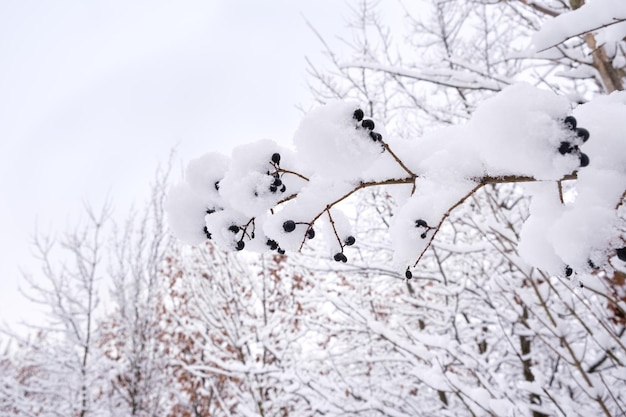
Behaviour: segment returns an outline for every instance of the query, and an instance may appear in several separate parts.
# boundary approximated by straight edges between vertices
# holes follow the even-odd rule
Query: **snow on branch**
[[[385,72],[394,75],[414,79],[452,88],[458,88],[470,90],[478,90],[499,91],[507,85],[504,81],[495,80],[491,77],[488,78],[483,76],[473,68],[473,74],[468,71],[458,71],[447,68],[438,68],[435,70],[422,69],[418,70],[412,70],[404,68],[368,62],[354,62],[342,65],[341,68],[359,68]]]
[[[453,211],[486,184],[519,182],[538,184],[528,189],[533,198],[530,217],[522,230],[519,251],[529,264],[555,274],[571,269],[586,270],[591,259],[594,265],[603,266],[614,251],[625,246],[625,224],[616,209],[623,205],[626,186],[626,118],[626,93],[617,93],[580,106],[573,111],[565,98],[526,84],[519,84],[508,87],[480,105],[467,124],[448,127],[409,142],[387,135],[380,123],[368,118],[356,103],[331,102],[305,116],[294,136],[294,151],[268,139],[235,148],[231,157],[210,153],[192,161],[187,168],[186,181],[171,190],[168,208],[172,232],[189,244],[199,244],[208,239],[229,250],[278,251],[299,251],[316,235],[324,238],[330,254],[337,262],[347,262],[355,240],[348,217],[342,210],[342,203],[361,189],[383,187],[391,192],[397,203],[390,227],[396,267],[406,272],[407,278]],[[566,180],[576,180],[577,195],[573,201],[564,202],[561,183]]]
[[[559,15],[552,19],[548,20],[538,32],[533,37],[533,42],[537,51],[540,52],[547,50],[564,42],[571,38],[619,24],[619,26],[612,35],[613,40],[620,40],[626,36],[626,3],[622,0],[594,0],[596,1],[586,3],[581,7],[575,10]]]

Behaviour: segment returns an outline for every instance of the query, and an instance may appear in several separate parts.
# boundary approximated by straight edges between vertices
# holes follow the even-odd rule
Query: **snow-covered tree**
[[[626,409],[624,387],[624,268],[626,237],[623,206],[626,187],[626,97],[623,93],[626,7],[619,1],[572,2],[552,1],[440,1],[407,16],[413,30],[405,43],[398,44],[372,5],[363,2],[355,23],[352,57],[346,58],[328,47],[332,73],[312,65],[313,85],[323,106],[306,115],[294,136],[294,150],[266,140],[235,149],[231,158],[211,153],[189,163],[185,182],[171,191],[169,212],[172,228],[182,240],[197,244],[208,238],[226,250],[303,251],[317,235],[324,238],[330,258],[340,263],[316,283],[307,324],[320,349],[297,363],[302,395],[312,400],[318,412],[333,415],[622,415]]]
[[[7,395],[14,399],[7,415],[60,416],[94,416],[100,413],[98,402],[101,386],[97,341],[97,312],[99,301],[98,281],[102,278],[101,262],[104,244],[104,229],[111,213],[106,206],[99,213],[89,208],[86,211],[86,222],[67,233],[57,243],[52,238],[39,234],[35,237],[35,249],[41,263],[42,273],[36,278],[30,274],[25,276],[30,286],[26,293],[29,299],[44,310],[46,321],[32,325],[35,336],[24,337],[16,333],[11,334],[17,353],[8,355],[6,360],[12,364],[13,372],[4,375],[8,380],[2,382]],[[63,262],[59,267],[58,258]]]
[[[191,400],[186,404],[196,406],[194,415],[208,415],[225,416],[234,415],[285,416],[310,415],[310,407],[297,389],[298,381],[294,373],[296,355],[304,341],[306,330],[303,318],[307,313],[304,295],[312,284],[310,274],[297,273],[283,255],[264,256],[257,260],[243,263],[232,255],[220,251],[210,245],[172,257],[169,275],[173,278],[171,287],[176,293],[172,303],[177,330],[170,337],[178,342],[172,344],[173,354],[181,363],[179,380],[186,384],[187,392]]]
[[[108,360],[102,364],[107,368],[108,386],[105,395],[112,415],[143,416],[166,415],[175,401],[177,387],[170,382],[174,377],[171,371],[171,365],[176,360],[169,356],[160,337],[165,328],[164,317],[166,290],[166,280],[162,272],[166,262],[166,254],[172,250],[171,238],[166,229],[163,206],[166,193],[169,168],[158,170],[149,200],[141,212],[131,212],[121,227],[117,228],[110,243],[111,255],[109,273],[112,283],[110,302],[111,310],[102,322],[101,349]]]

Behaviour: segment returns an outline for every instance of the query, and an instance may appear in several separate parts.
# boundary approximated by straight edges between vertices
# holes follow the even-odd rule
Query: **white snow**
[[[385,142],[395,145],[400,164],[353,117],[357,103],[332,102],[307,114],[294,135],[295,153],[267,139],[235,148],[231,159],[215,154],[208,154],[190,163],[187,172],[187,185],[174,188],[170,197],[169,210],[173,232],[188,243],[201,243],[205,224],[218,244],[232,251],[240,240],[253,250],[267,250],[266,239],[273,239],[285,250],[299,250],[306,242],[305,234],[311,225],[324,236],[330,255],[342,252],[346,237],[352,234],[350,223],[337,206],[368,180],[402,190],[390,229],[396,267],[403,270],[417,261],[450,211],[482,184],[502,177],[532,179],[538,182],[528,187],[533,198],[530,217],[523,227],[519,249],[525,262],[553,274],[563,274],[566,265],[580,271],[587,270],[589,259],[596,265],[621,244],[620,229],[624,224],[614,211],[626,188],[626,92],[602,97],[580,106],[573,111],[578,127],[592,132],[586,143],[563,120],[572,113],[568,100],[551,92],[522,83],[508,87],[480,105],[466,124],[441,129],[410,142],[383,137]],[[577,172],[575,199],[566,203],[560,202],[557,181]],[[229,226],[251,224],[254,218],[255,237],[245,231],[234,233],[228,230]],[[296,223],[295,231],[286,232],[282,225],[289,220]],[[226,208],[206,216],[204,224],[201,220],[207,208]],[[590,166],[580,167],[583,152],[590,158]],[[270,189],[277,177],[286,190]],[[563,154],[558,150],[565,142],[574,150]],[[272,162],[273,154],[281,154],[279,163]],[[374,131],[385,132],[379,125]],[[330,222],[329,209],[335,225]]]
[[[560,15],[544,23],[542,27],[533,37],[533,43],[537,51],[541,51],[559,44],[572,37],[607,26],[606,28],[601,30],[600,40],[614,42],[622,39],[626,34],[626,27],[620,21],[626,19],[626,3],[622,0],[590,0],[578,9]]]

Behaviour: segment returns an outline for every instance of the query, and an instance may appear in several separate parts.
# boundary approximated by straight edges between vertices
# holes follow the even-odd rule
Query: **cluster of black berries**
[[[212,235],[208,229],[206,225],[205,225],[203,229],[203,231],[207,239],[210,240],[212,239]],[[206,210],[206,214],[212,214],[216,212],[217,210],[221,210],[222,209],[217,209],[207,208]],[[217,190],[219,186],[219,181],[215,183],[216,187]]]
[[[271,239],[266,240],[266,244],[272,251],[275,250],[280,254],[285,254],[285,250],[279,247],[278,243],[275,241]]]
[[[236,235],[240,233],[241,231],[241,236],[239,240],[236,242],[236,247],[235,245],[236,250],[240,251],[244,249],[245,248],[244,235],[246,234],[245,229],[243,229],[238,226],[233,224],[227,228],[231,232]],[[254,232],[252,232],[250,237],[254,240]]]
[[[428,231],[435,229],[435,227],[432,227],[428,225],[426,221],[422,219],[419,219],[415,221],[415,227],[419,229],[425,229],[420,235],[421,239],[426,239]]]
[[[624,247],[616,249],[616,255],[618,259],[624,262],[626,262],[626,247]],[[566,278],[567,277],[571,277],[574,271],[573,270],[569,265],[566,265],[564,270]],[[592,260],[588,260],[587,264],[590,268],[595,270],[599,269],[599,265],[598,267]]]
[[[275,170],[273,173],[267,172],[267,175],[271,175],[273,177],[273,181],[269,187],[270,192],[275,193],[279,190],[282,194],[286,191],[286,187],[283,183],[279,171],[280,167],[280,163],[281,157],[279,153],[274,153],[271,157],[271,164],[274,166]]]
[[[585,143],[589,139],[590,135],[588,130],[583,128],[577,127],[577,120],[572,116],[567,116],[563,121],[564,125],[571,131],[574,133],[570,141],[562,141],[558,149],[559,153],[563,155],[570,154],[578,155],[580,162],[580,167],[586,167],[590,161],[588,156],[580,151],[579,146]]]
[[[346,263],[348,259],[347,258],[345,254],[343,252],[344,247],[347,246],[353,246],[356,241],[355,237],[353,236],[348,236],[341,245],[341,252],[337,252],[333,257],[334,261]]]
[[[358,109],[354,111],[353,116],[354,119],[361,123],[361,127],[369,131],[369,135],[371,139],[375,142],[382,142],[382,135],[379,133],[374,131],[375,125],[374,121],[370,119],[364,119],[364,113],[362,109]]]

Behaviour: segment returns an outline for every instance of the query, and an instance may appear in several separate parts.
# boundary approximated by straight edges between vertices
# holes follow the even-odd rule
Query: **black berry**
[[[271,157],[272,162],[276,164],[276,165],[280,164],[280,161],[281,157],[279,153],[274,153]]]
[[[352,246],[355,242],[355,237],[353,236],[349,236],[344,240],[345,245],[350,246]]]
[[[572,116],[567,116],[563,121],[567,128],[568,127],[572,131],[576,129],[577,123],[576,119]]]
[[[565,273],[566,277],[570,277],[573,273],[573,269],[569,266],[566,266],[565,269]]]
[[[273,181],[272,185],[276,187],[280,187],[282,185],[282,181],[278,178],[277,178]]]
[[[285,253],[285,250],[279,247],[277,250],[278,253],[282,255],[286,254]]]
[[[240,229],[239,227],[235,225],[232,225],[227,229],[233,233],[237,233],[241,230]]]
[[[562,141],[559,147],[558,150],[560,154],[564,155],[571,152],[573,149],[571,145],[571,143],[567,142],[564,141],[563,143]]]
[[[370,130],[373,130],[375,127],[375,123],[370,119],[364,119],[361,124],[363,128]]]
[[[240,251],[244,249],[245,245],[246,244],[242,241],[238,241],[236,244],[236,250]]]
[[[363,110],[359,109],[356,109],[353,114],[353,118],[357,120],[357,121],[361,121],[363,119],[364,115],[364,114]]]
[[[307,228],[306,237],[309,239],[313,239],[315,236],[315,232],[313,228],[311,226],[308,230]]]
[[[577,128],[576,131],[577,136],[582,139],[583,142],[585,142],[589,139],[590,135],[589,131],[587,129],[581,128]]]
[[[278,245],[276,241],[269,239],[266,241],[266,245],[270,247],[271,250],[275,250],[278,249]]]
[[[283,223],[283,228],[285,232],[291,232],[295,230],[296,226],[295,222],[291,220],[288,220]]]
[[[622,261],[626,262],[626,247],[624,247],[616,250],[617,257]]]
[[[374,141],[382,141],[382,135],[379,133],[373,131],[371,132],[370,133],[370,138]]]
[[[584,167],[588,166],[590,162],[589,158],[586,154],[582,153],[581,152],[579,156],[580,162],[580,167]]]
[[[210,240],[212,237],[211,233],[209,232],[207,227],[205,225],[203,230],[206,237],[206,238]]]
[[[406,280],[407,279],[411,279],[413,276],[411,271],[407,269],[405,273]]]
[[[218,190],[219,190],[220,186],[219,181],[216,181],[214,184],[215,189]]]
[[[282,194],[283,193],[286,191],[286,186],[283,184],[280,190]]]
[[[277,187],[273,185],[270,185],[269,190],[273,193],[275,193],[277,191]]]
[[[335,261],[340,262],[347,262],[347,258],[343,253],[339,252],[340,253],[336,253],[333,258],[334,258]]]
[[[420,236],[422,239],[426,239],[427,235],[427,233],[425,232],[420,235]]]
[[[428,227],[428,225],[426,221],[422,219],[419,219],[415,221],[415,226],[418,227]]]
[[[207,208],[206,210],[206,214],[212,214],[216,212],[214,211],[216,210]]]

